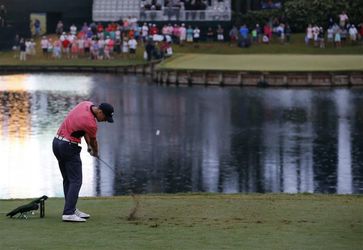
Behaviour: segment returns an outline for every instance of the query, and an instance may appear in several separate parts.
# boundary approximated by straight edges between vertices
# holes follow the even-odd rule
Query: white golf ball
[[[160,130],[156,130],[156,135],[159,135],[160,134]]]

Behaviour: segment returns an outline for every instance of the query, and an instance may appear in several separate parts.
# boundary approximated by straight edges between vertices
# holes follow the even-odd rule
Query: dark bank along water
[[[363,193],[363,89],[301,89],[193,87],[173,87],[148,84],[149,79],[141,76],[120,76],[108,74],[23,74],[0,76],[0,151],[2,162],[0,166],[0,198],[36,197],[45,194],[49,196],[63,196],[61,175],[51,149],[51,142],[60,124],[68,111],[81,101],[88,100],[98,103],[106,101],[115,106],[115,124],[99,124],[98,135],[101,159],[113,167],[113,171],[87,154],[86,150],[82,150],[83,168],[83,182],[81,196],[105,196],[135,193],[219,192],[225,193],[248,192],[325,193],[354,194]]]

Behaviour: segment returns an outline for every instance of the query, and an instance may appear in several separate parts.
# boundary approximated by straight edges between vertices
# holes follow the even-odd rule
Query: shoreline
[[[163,69],[155,68],[157,63],[141,64],[121,66],[104,66],[98,65],[90,66],[86,65],[82,66],[51,65],[47,66],[43,65],[9,65],[0,67],[0,74],[35,73],[96,73],[131,74],[139,74],[151,76],[154,83],[156,84],[193,86],[194,85],[217,86],[228,87],[226,86],[237,87],[251,86],[260,87],[356,87],[363,86],[363,71],[313,71],[296,71],[292,72],[282,71],[232,71],[210,70],[197,70]]]
[[[27,64],[7,64],[0,65],[0,74],[39,72],[53,72],[104,73],[127,74],[141,74],[151,76],[153,82],[157,84],[193,86],[191,85],[220,86],[236,86],[242,87],[246,86],[265,87],[348,87],[363,86],[363,56],[359,55],[331,55],[327,56],[317,55],[223,55],[178,54],[171,58],[161,61],[154,61],[150,63],[139,62],[126,64],[108,63],[90,65],[89,63],[61,64]]]

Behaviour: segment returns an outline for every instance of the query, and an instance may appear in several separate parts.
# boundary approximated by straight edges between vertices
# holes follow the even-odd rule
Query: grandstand
[[[94,0],[92,8],[92,19],[97,22],[101,21],[102,22],[119,21],[130,16],[138,18],[141,21],[194,21],[231,21],[231,0],[213,0],[209,1],[195,0]]]

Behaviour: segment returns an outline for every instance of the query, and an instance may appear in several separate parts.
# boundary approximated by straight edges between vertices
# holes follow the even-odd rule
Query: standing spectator
[[[246,25],[242,25],[239,32],[240,32],[240,35],[242,39],[248,39],[249,34],[249,30]]]
[[[318,33],[319,47],[321,48],[325,48],[325,36],[323,27],[319,27],[319,35]]]
[[[109,60],[111,59],[111,48],[108,43],[105,43],[104,50],[104,59]]]
[[[97,26],[96,30],[97,28],[97,33],[103,33],[104,28],[102,24],[100,23],[99,22]]]
[[[52,56],[53,51],[53,47],[52,40],[50,37],[48,40],[47,57],[48,55],[48,59],[51,54]]]
[[[36,54],[36,41],[35,43],[34,39],[31,39],[29,43],[29,53],[30,55],[35,56]]]
[[[129,52],[128,37],[126,36],[123,37],[122,48],[122,52],[124,57],[126,58],[129,56],[126,56],[130,53]]]
[[[166,40],[165,38],[160,44],[160,53],[162,58],[165,58],[167,55],[167,49],[169,45],[169,44]]]
[[[76,59],[78,58],[79,50],[77,39],[73,40],[73,41],[70,46],[71,46],[71,57],[72,59]]]
[[[131,37],[128,42],[128,45],[130,54],[130,58],[136,58],[136,54],[137,42],[135,38],[133,37]]]
[[[44,57],[48,57],[48,44],[49,42],[46,36],[43,36],[41,42],[41,47],[43,54]]]
[[[105,51],[105,40],[102,38],[98,40],[98,58],[99,60],[103,60],[104,59]]]
[[[354,24],[350,26],[349,31],[349,36],[352,43],[355,43],[357,39],[358,32]]]
[[[262,39],[263,35],[262,30],[259,24],[258,25],[257,23],[255,28],[257,33],[257,42],[260,43],[262,42]]]
[[[63,32],[63,28],[64,30],[63,24],[61,20],[59,20],[56,27],[56,33],[57,35],[61,35]]]
[[[95,34],[95,32],[94,34],[91,28],[88,28],[88,31],[86,33],[86,38],[87,38],[91,39]]]
[[[225,41],[224,40],[224,30],[221,25],[218,25],[217,32],[217,40],[221,42]]]
[[[334,40],[334,31],[333,26],[332,26],[328,28],[327,33],[327,46],[330,45],[332,45],[333,48]]]
[[[121,46],[122,44],[120,39],[116,39],[114,46],[114,52],[115,52],[119,55],[121,52]]]
[[[341,43],[344,44],[345,44],[348,38],[349,34],[348,35],[348,30],[346,28],[342,28],[340,29]]]
[[[193,40],[196,44],[195,47],[197,47],[200,45],[196,45],[199,43],[200,35],[200,29],[196,26],[193,31]]]
[[[180,43],[181,45],[185,42],[186,38],[186,30],[185,25],[183,22],[179,30],[180,34]]]
[[[74,36],[77,34],[77,28],[73,23],[70,28],[70,34]]]
[[[81,31],[86,34],[87,33],[89,28],[86,21],[85,23],[84,21],[83,27],[82,25]]]
[[[305,39],[306,45],[309,46],[311,41],[313,40],[313,28],[311,24],[309,24],[306,30],[306,34]]]
[[[29,55],[30,57],[31,53],[31,42],[28,38],[25,42],[26,50],[26,55]]]
[[[156,24],[153,24],[150,30],[150,35],[153,36],[158,34],[158,27],[157,29]]]
[[[231,46],[237,41],[238,37],[238,30],[236,26],[233,26],[229,33],[230,41],[230,46]]]
[[[252,39],[252,40],[254,43],[258,42],[258,37],[256,28],[255,28],[251,31]]]
[[[339,24],[341,28],[345,27],[349,19],[348,15],[347,15],[346,11],[342,11],[342,12],[339,16]]]
[[[145,44],[145,49],[147,60],[148,61],[150,62],[152,60],[152,56],[154,52],[155,48],[155,46],[153,41],[150,37],[150,39],[148,39],[146,45]]]
[[[264,35],[267,36],[268,42],[271,40],[272,36],[272,29],[270,24],[268,23],[267,22],[264,26],[263,31]]]
[[[92,39],[90,38],[86,38],[84,42],[84,50],[85,56],[86,56],[90,57],[90,53],[92,44]]]
[[[207,41],[207,42],[211,42],[215,39],[213,39],[214,37],[214,33],[212,27],[208,27],[207,34],[206,33]]]
[[[176,24],[175,23],[172,34],[173,42],[173,43],[178,44],[180,44],[180,27]]]
[[[283,44],[285,43],[285,25],[282,23],[281,22],[277,28],[277,33],[279,37],[280,43]]]
[[[188,43],[192,43],[193,41],[193,31],[194,31],[192,27],[189,25],[187,31],[186,30],[187,37],[187,41]]]
[[[342,47],[341,46],[341,33],[340,29],[338,29],[335,34],[334,38],[335,46],[338,48]]]
[[[62,46],[63,54],[65,54],[65,56],[68,60],[70,57],[70,42],[68,38],[68,36],[64,36],[62,43]]]
[[[21,38],[19,43],[20,51],[20,61],[26,61],[26,46],[24,38]]]
[[[41,24],[39,19],[35,19],[34,24],[34,33],[35,31],[34,35],[37,37],[40,35],[41,31]]]
[[[85,36],[81,37],[77,40],[78,50],[79,50],[78,54],[81,56],[83,56],[85,51],[84,52],[85,46],[85,37],[83,37]]]
[[[316,25],[314,25],[312,29],[313,34],[314,46],[317,47],[319,46],[319,38],[318,40],[319,32],[319,27]]]
[[[54,42],[53,55],[55,59],[59,59],[61,58],[61,54],[62,42],[59,40],[57,40]]]
[[[149,26],[148,28],[147,23],[144,23],[142,27],[141,32],[142,38],[144,43],[146,42],[149,34]]]

